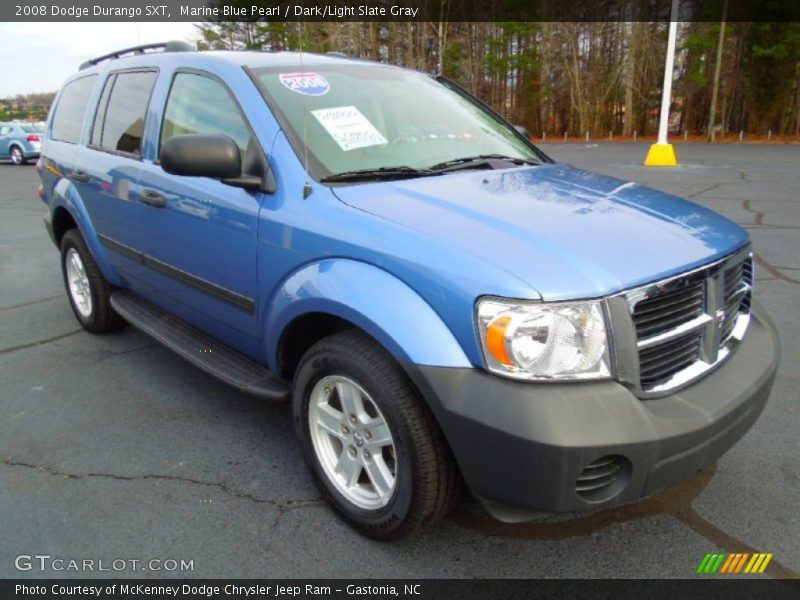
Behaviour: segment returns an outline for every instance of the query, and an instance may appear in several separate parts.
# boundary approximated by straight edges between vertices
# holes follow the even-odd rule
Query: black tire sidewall
[[[403,416],[398,408],[390,400],[393,390],[345,353],[336,354],[327,350],[316,351],[312,350],[307,360],[303,361],[295,377],[293,397],[293,413],[295,425],[304,457],[313,473],[339,514],[368,534],[385,534],[399,527],[406,519],[411,508],[414,490],[414,477],[410,436]],[[373,510],[368,510],[355,506],[341,494],[325,473],[315,453],[310,433],[308,414],[310,395],[317,382],[328,375],[340,375],[350,378],[363,388],[378,406],[387,422],[394,441],[396,456],[396,485],[392,498],[386,506]]]
[[[87,247],[77,230],[73,229],[64,234],[61,244],[61,261],[62,275],[69,302],[75,316],[83,327],[91,331],[97,327],[98,311],[102,287],[105,282],[94,275],[97,271],[96,264]],[[83,263],[84,269],[89,280],[92,303],[92,311],[88,318],[81,315],[75,304],[69,285],[66,266],[66,259],[69,249],[75,249]]]

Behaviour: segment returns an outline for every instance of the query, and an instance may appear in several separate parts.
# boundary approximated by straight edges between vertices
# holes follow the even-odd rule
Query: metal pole
[[[668,43],[664,76],[658,138],[657,142],[651,145],[644,162],[645,166],[658,167],[676,166],[678,164],[677,155],[673,146],[668,143],[669,111],[670,113],[672,85],[677,28],[679,0],[672,0],[670,21],[668,33]]]
[[[725,0],[723,6],[723,12],[718,42],[712,90],[712,96],[709,115],[708,132],[708,138],[713,142],[715,137],[713,131],[715,126],[716,114],[716,109],[723,53],[726,22],[727,16],[728,0]]]
[[[679,0],[672,0],[667,53],[663,88],[658,140],[658,144],[667,144],[667,140],[669,117],[669,111],[671,103],[671,94],[674,64],[674,58],[677,28],[678,8]]]

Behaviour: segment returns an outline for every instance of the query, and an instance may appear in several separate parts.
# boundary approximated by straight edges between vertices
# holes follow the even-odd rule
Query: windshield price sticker
[[[288,73],[279,75],[280,82],[286,87],[291,90],[298,93],[311,96],[320,96],[326,94],[330,88],[329,82],[322,76],[316,73],[310,72],[306,73]]]
[[[359,148],[388,144],[387,140],[355,106],[345,106],[311,111],[314,116],[333,138],[343,151],[347,151]]]

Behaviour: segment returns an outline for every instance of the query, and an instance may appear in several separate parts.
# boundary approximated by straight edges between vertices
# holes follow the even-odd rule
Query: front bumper
[[[504,379],[477,369],[412,366],[407,370],[428,401],[452,449],[468,486],[498,520],[523,521],[538,512],[571,512],[615,505],[642,498],[711,464],[745,434],[763,410],[771,389],[779,360],[779,344],[775,328],[765,310],[754,301],[748,333],[730,358],[704,378],[672,395],[643,401],[618,382],[532,384]],[[613,497],[589,500],[576,491],[576,482],[588,464],[610,455],[625,457]]]

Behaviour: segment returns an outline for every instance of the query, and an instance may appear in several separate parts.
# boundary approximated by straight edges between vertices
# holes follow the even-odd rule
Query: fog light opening
[[[585,502],[596,503],[604,502],[617,496],[627,485],[630,480],[631,464],[627,458],[619,455],[606,455],[588,464],[583,470],[576,481],[576,492]]]

